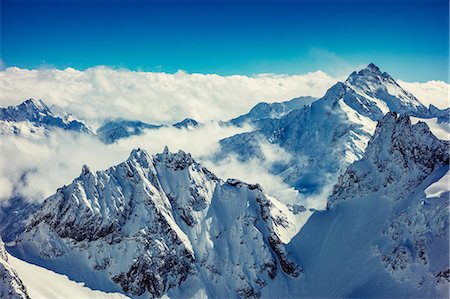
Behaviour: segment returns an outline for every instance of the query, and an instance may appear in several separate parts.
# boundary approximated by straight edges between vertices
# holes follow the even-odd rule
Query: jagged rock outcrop
[[[448,270],[449,266],[449,190],[448,186],[449,156],[449,143],[436,138],[425,123],[411,124],[408,116],[389,112],[380,120],[361,160],[352,163],[340,178],[328,200],[328,210],[315,212],[285,249],[293,253],[294,260],[302,264],[304,274],[299,281],[281,282],[288,285],[289,291],[284,292],[277,289],[278,281],[263,291],[265,296],[292,297],[339,297],[364,298],[368,297],[415,298],[447,298],[449,294]],[[429,193],[430,188],[440,190]]]
[[[387,189],[392,185],[396,192],[395,196],[400,197],[414,189],[426,177],[439,167],[449,164],[449,142],[440,140],[432,134],[427,125],[422,122],[412,125],[409,116],[389,113],[379,121],[375,134],[370,141],[363,159],[356,162],[348,168],[335,187],[333,193],[328,202],[328,206],[353,194],[363,192],[375,192],[382,188]],[[401,183],[403,188],[398,188]]]
[[[220,141],[222,149],[217,155],[218,161],[233,153],[243,161],[254,159],[266,160],[261,144],[269,143],[279,147],[291,156],[287,159],[282,159],[273,163],[271,170],[274,174],[282,177],[285,182],[306,196],[328,193],[332,186],[337,183],[337,179],[346,169],[350,164],[362,158],[369,139],[375,131],[376,123],[387,113],[391,111],[423,118],[435,117],[442,112],[429,110],[410,93],[401,88],[389,74],[382,72],[373,63],[358,72],[353,72],[345,82],[339,82],[329,89],[322,98],[303,108],[294,110],[278,119],[267,118],[253,123],[256,127],[255,131],[239,134]]]
[[[5,248],[4,243],[0,237],[0,298],[17,299],[26,299],[30,298],[27,293],[26,289],[24,285],[13,268],[8,264],[8,257]]]
[[[301,267],[291,260],[284,246],[295,226],[294,215],[286,206],[265,194],[259,186],[246,184],[236,180],[222,181],[184,152],[170,153],[167,146],[163,152],[152,157],[142,150],[134,150],[126,161],[103,171],[92,172],[87,166],[83,166],[81,175],[69,185],[59,189],[56,193],[47,199],[18,240],[18,251],[31,252],[45,260],[63,260],[67,256],[77,256],[77,263],[89,272],[106,274],[112,282],[119,284],[124,292],[133,295],[148,293],[151,297],[158,297],[179,286],[188,279],[202,285],[208,285],[208,289],[228,296],[259,297],[261,288],[268,284],[278,273],[278,267],[288,275],[295,277],[301,273]],[[72,273],[64,273],[71,277]]]

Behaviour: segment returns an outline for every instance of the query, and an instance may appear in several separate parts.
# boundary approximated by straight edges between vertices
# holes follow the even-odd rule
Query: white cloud
[[[444,109],[450,106],[450,84],[442,81],[436,81],[434,80],[423,83],[417,82],[405,82],[401,80],[397,80],[398,84],[406,90],[410,92],[417,98],[427,107],[431,104],[441,109]]]
[[[238,178],[250,183],[259,183],[270,193],[288,202],[299,195],[279,178],[270,174],[269,169],[278,159],[291,159],[281,148],[262,142],[261,149],[266,158],[264,163],[252,161],[242,164],[231,155],[218,164],[209,158],[218,148],[218,140],[251,129],[231,127],[225,128],[207,120],[225,120],[246,112],[259,101],[280,101],[303,95],[321,96],[337,80],[320,71],[303,75],[293,76],[268,74],[251,77],[190,74],[180,71],[174,74],[139,72],[101,67],[80,71],[69,68],[64,70],[49,69],[27,70],[12,67],[0,72],[1,106],[16,105],[27,98],[42,98],[50,105],[58,105],[82,119],[98,125],[104,119],[115,117],[138,119],[154,123],[172,123],[188,117],[207,122],[205,126],[190,130],[179,130],[171,127],[148,131],[143,135],[121,140],[117,144],[105,145],[94,138],[59,131],[51,133],[48,139],[23,138],[11,135],[2,136],[0,146],[0,200],[8,198],[15,192],[34,200],[41,200],[55,192],[56,188],[69,183],[80,174],[82,164],[87,164],[94,170],[105,169],[126,159],[133,148],[142,147],[152,154],[160,152],[166,144],[173,151],[180,149],[190,153],[223,179],[230,177]],[[443,82],[411,83],[400,81],[402,86],[413,93],[426,104],[432,103],[441,108],[449,105],[445,102],[450,85]]]
[[[125,160],[133,148],[143,148],[151,154],[160,153],[166,144],[174,153],[180,149],[192,153],[195,159],[199,160],[210,155],[219,148],[218,140],[250,130],[250,127],[239,128],[235,127],[222,127],[213,122],[195,129],[178,129],[171,127],[154,130],[149,130],[143,135],[121,140],[117,144],[105,145],[94,137],[61,131],[60,130],[51,132],[48,137],[38,138],[22,137],[11,134],[3,135],[0,144],[0,200],[4,200],[19,194],[30,200],[41,201],[55,192],[57,188],[69,183],[80,174],[82,165],[86,163],[93,171],[106,169]]]
[[[16,105],[28,98],[40,98],[50,105],[58,105],[79,118],[97,126],[104,119],[118,117],[141,120],[156,124],[165,123],[173,123],[188,117],[201,121],[216,120],[226,120],[246,112],[259,101],[281,101],[304,95],[320,97],[338,80],[320,71],[303,75],[290,76],[286,75],[263,74],[250,77],[237,75],[231,76],[222,76],[211,74],[190,74],[180,71],[174,74],[147,72],[137,72],[100,66],[81,71],[70,68],[64,70],[52,69],[41,69],[29,70],[12,67],[0,72],[1,106]]]

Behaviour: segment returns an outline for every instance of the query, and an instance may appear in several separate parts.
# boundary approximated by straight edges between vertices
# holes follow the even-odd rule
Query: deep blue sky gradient
[[[279,73],[298,74],[320,69],[334,75],[343,75],[354,69],[373,62],[397,78],[412,81],[425,81],[433,79],[448,81],[449,45],[449,9],[447,0],[391,0],[333,1],[329,0],[309,1],[170,1],[85,1],[1,0],[1,57],[5,65],[32,68],[47,66],[60,68],[71,67],[82,69],[98,65],[106,65],[137,70],[175,72],[180,69],[190,72],[229,74]]]

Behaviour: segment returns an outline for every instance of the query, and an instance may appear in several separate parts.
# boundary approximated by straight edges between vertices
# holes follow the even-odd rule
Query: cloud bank
[[[450,84],[442,81],[436,81],[434,80],[423,83],[415,82],[406,82],[401,80],[397,80],[398,84],[408,91],[412,93],[417,98],[427,107],[431,104],[441,109],[444,109],[450,106]]]
[[[27,200],[41,202],[55,192],[57,188],[68,184],[81,173],[82,164],[88,165],[93,171],[106,169],[123,161],[127,158],[133,148],[143,148],[151,154],[155,154],[161,151],[166,144],[173,153],[181,149],[192,154],[195,159],[224,180],[228,178],[237,178],[249,183],[260,183],[267,192],[286,202],[297,202],[301,199],[298,193],[277,177],[268,172],[273,162],[289,160],[290,156],[278,146],[264,142],[260,143],[265,158],[264,163],[253,159],[243,164],[231,155],[219,162],[212,159],[213,155],[219,148],[218,140],[237,134],[252,130],[251,126],[237,127],[226,127],[220,126],[215,122],[209,122],[202,126],[191,129],[178,129],[171,127],[167,127],[155,130],[148,130],[142,135],[121,140],[117,143],[107,145],[102,143],[95,137],[58,130],[50,132],[48,137],[37,138],[32,136],[18,136],[10,134],[3,135],[0,145],[0,166],[0,204],[13,196],[21,196]]]
[[[103,67],[97,67],[81,71],[68,68],[64,70],[50,69],[29,70],[12,67],[0,72],[1,106],[16,105],[27,98],[41,98],[50,105],[56,105],[90,124],[99,125],[104,119],[117,118],[137,119],[153,123],[173,123],[187,117],[194,118],[206,124],[193,130],[180,130],[170,127],[147,131],[144,135],[121,140],[117,144],[106,145],[94,138],[61,131],[52,132],[49,137],[44,139],[3,135],[0,144],[0,201],[19,194],[31,200],[41,201],[55,192],[56,188],[69,183],[79,175],[82,165],[87,164],[94,170],[105,169],[125,160],[133,148],[142,147],[152,154],[160,152],[166,144],[173,151],[180,149],[188,152],[223,179],[230,177],[241,179],[250,183],[260,183],[266,191],[287,202],[292,201],[300,195],[288,187],[281,179],[269,173],[270,165],[280,159],[290,159],[288,155],[274,145],[261,144],[267,162],[249,161],[244,164],[231,155],[219,163],[209,158],[219,147],[218,140],[250,130],[251,128],[222,127],[208,120],[226,120],[247,112],[253,105],[262,100],[270,102],[290,99],[302,95],[321,96],[338,80],[320,71],[298,76],[277,75],[231,76],[188,74],[181,71],[174,74],[139,72]],[[411,83],[400,81],[401,85],[415,95],[427,106],[431,103],[441,108],[448,107],[449,84],[439,81],[432,81],[425,83]]]
[[[163,128],[156,130],[149,130],[143,135],[121,140],[117,143],[108,145],[104,144],[94,137],[58,130],[52,131],[48,137],[34,138],[9,134],[2,136],[0,146],[0,201],[19,195],[29,200],[42,201],[47,197],[55,192],[57,188],[69,183],[80,174],[82,165],[86,163],[93,171],[106,169],[112,166],[125,161],[133,148],[143,148],[151,154],[160,153],[167,144],[171,151],[175,152],[181,149],[192,154],[195,159],[204,161],[219,148],[218,140],[250,130],[252,127],[221,127],[216,123],[212,122],[195,129],[178,129],[171,127]]]
[[[209,74],[190,74],[180,71],[174,74],[147,72],[138,72],[101,66],[81,71],[69,68],[63,70],[53,69],[45,69],[29,70],[12,67],[0,72],[0,87],[2,91],[1,106],[16,105],[28,98],[41,98],[49,105],[56,105],[79,118],[95,126],[109,118],[119,118],[136,119],[156,124],[170,124],[188,117],[199,121],[218,120],[227,120],[246,112],[257,103],[263,101],[281,101],[304,95],[320,97],[338,80],[320,71],[296,76],[266,74],[249,77],[240,75],[224,76]]]

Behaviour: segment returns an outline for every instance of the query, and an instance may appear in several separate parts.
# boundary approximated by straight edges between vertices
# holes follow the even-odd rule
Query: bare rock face
[[[8,259],[4,245],[3,241],[0,238],[0,298],[21,299],[26,299],[30,298],[28,295],[25,287],[15,271],[8,263]]]
[[[337,179],[346,170],[349,165],[363,157],[368,142],[375,130],[376,123],[388,112],[392,112],[424,118],[436,117],[443,123],[449,112],[431,107],[427,109],[418,99],[398,85],[390,75],[381,71],[375,64],[371,64],[358,72],[354,72],[343,82],[339,82],[330,88],[323,97],[302,108],[295,109],[277,118],[266,117],[253,122],[256,130],[225,138],[220,141],[221,151],[216,155],[218,160],[226,158],[231,153],[243,161],[258,159],[267,163],[272,163],[266,158],[261,140],[282,149],[287,152],[288,159],[280,159],[272,164],[271,171],[297,190],[307,196],[329,194],[329,187],[337,183]],[[234,119],[249,119],[250,113]]]
[[[395,113],[388,113],[379,123],[362,159],[352,164],[340,178],[329,199],[328,209],[332,209],[342,201],[346,201],[378,198],[379,206],[385,206],[385,214],[380,222],[386,222],[381,233],[386,242],[377,244],[377,251],[387,271],[399,282],[416,284],[419,289],[427,283],[432,285],[428,277],[436,276],[436,282],[441,283],[447,279],[448,257],[449,216],[448,211],[449,207],[448,192],[434,198],[426,198],[422,187],[448,171],[449,159],[449,143],[438,139],[430,131],[427,124],[420,122],[412,126],[408,116],[400,116]]]
[[[103,171],[92,172],[87,166],[83,166],[81,175],[69,185],[61,188],[46,200],[18,240],[18,248],[31,252],[45,260],[63,260],[69,256],[77,256],[77,262],[88,272],[108,277],[109,281],[118,285],[126,294],[137,295],[147,294],[153,297],[160,297],[189,279],[208,286],[217,292],[231,296],[259,297],[261,288],[277,275],[278,266],[287,274],[295,277],[301,273],[301,268],[291,260],[282,240],[284,231],[291,228],[293,213],[274,198],[267,196],[259,185],[249,185],[237,180],[222,181],[194,160],[191,155],[183,152],[171,153],[166,147],[163,153],[151,157],[144,150],[134,149],[126,161]]]
[[[352,164],[339,179],[339,183],[334,188],[333,195],[329,198],[328,207],[335,201],[344,199],[352,194],[375,192],[383,188],[388,189],[392,186],[396,190],[395,196],[400,197],[419,184],[426,177],[439,167],[449,163],[448,141],[440,140],[433,135],[426,124],[422,122],[412,125],[408,116],[400,116],[395,113],[388,113],[378,124],[374,135],[370,140],[363,159]],[[404,188],[399,188],[400,183]]]

